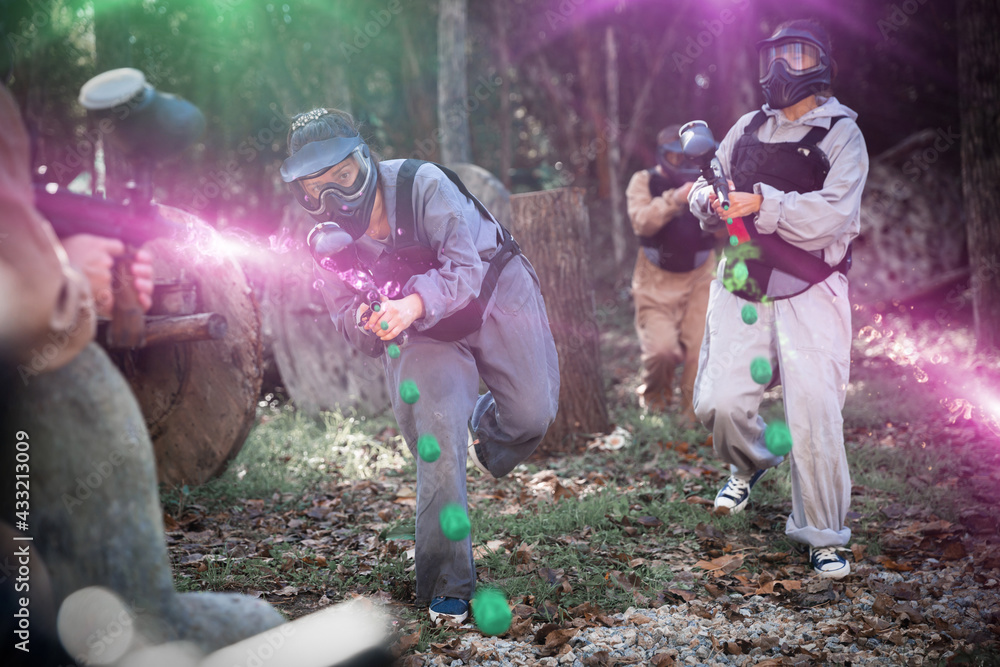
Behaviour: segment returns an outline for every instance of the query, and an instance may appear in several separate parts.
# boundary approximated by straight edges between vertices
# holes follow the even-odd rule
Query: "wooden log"
[[[588,268],[589,215],[584,201],[585,191],[579,188],[562,188],[553,190],[513,195],[511,199],[511,231],[538,274],[559,358],[561,378],[558,415],[539,448],[543,454],[572,450],[577,436],[608,431],[610,427],[604,391],[594,293]]]
[[[223,338],[227,331],[227,322],[225,317],[217,313],[201,313],[193,315],[178,317],[149,317],[145,318],[144,341],[140,347],[186,342],[210,340],[217,340]],[[118,347],[108,341],[105,347],[110,348]]]
[[[268,274],[264,298],[261,305],[266,335],[270,338],[275,362],[280,373],[282,383],[296,408],[309,414],[338,409],[358,409],[371,415],[389,409],[389,397],[380,359],[372,359],[353,349],[335,329],[321,295],[315,287],[317,279],[313,272],[313,261],[303,242],[314,223],[297,204],[291,203],[285,208],[281,237],[289,239],[286,252],[277,256]]]
[[[227,332],[221,338],[159,345],[128,351],[108,350],[130,384],[142,409],[154,447],[159,482],[168,485],[201,484],[222,472],[241,447],[255,419],[263,372],[259,308],[240,265],[212,242],[217,233],[202,221],[178,209],[160,205],[160,212],[166,217],[192,226],[194,240],[185,244],[163,238],[146,245],[154,258],[154,274],[158,280],[193,283],[197,297],[197,309],[208,316],[207,328],[218,330],[218,320],[212,321],[212,312],[225,319]]]

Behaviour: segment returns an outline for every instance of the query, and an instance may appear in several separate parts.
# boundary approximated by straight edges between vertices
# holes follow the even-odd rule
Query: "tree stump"
[[[193,284],[193,306],[196,312],[214,312],[226,318],[226,332],[223,338],[152,346],[130,351],[108,350],[131,386],[142,410],[154,446],[159,482],[168,485],[199,485],[220,474],[240,450],[254,422],[262,378],[261,333],[259,309],[240,265],[224,253],[214,252],[211,240],[217,233],[205,223],[180,210],[161,205],[160,210],[165,217],[193,226],[195,241],[181,244],[169,239],[158,239],[147,245],[154,258],[154,275],[157,283]]]
[[[355,408],[374,415],[390,406],[381,360],[370,358],[355,350],[334,327],[321,294],[314,287],[317,278],[313,272],[313,261],[303,242],[314,223],[297,205],[291,204],[285,207],[281,236],[287,240],[287,247],[282,249],[268,277],[262,309],[267,333],[271,340],[275,363],[289,397],[298,409],[312,415],[327,410]]]
[[[536,271],[545,301],[559,359],[561,377],[558,415],[538,449],[545,454],[571,450],[575,435],[607,432],[610,427],[604,391],[594,293],[588,270],[589,215],[584,200],[585,190],[578,188],[561,188],[553,190],[513,195],[511,199],[511,231]]]
[[[469,163],[454,163],[447,166],[457,174],[470,191],[494,216],[502,225],[510,229],[511,209],[511,195],[509,191],[497,177],[487,170],[477,165]]]

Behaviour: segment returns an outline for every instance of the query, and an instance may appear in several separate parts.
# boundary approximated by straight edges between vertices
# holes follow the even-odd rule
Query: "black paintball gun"
[[[693,161],[699,168],[702,176],[712,188],[723,209],[728,210],[730,206],[728,180],[716,155],[717,145],[706,122],[701,120],[694,120],[683,125],[679,131],[681,147],[685,156]],[[742,218],[729,218],[727,222],[731,245],[737,245],[751,239]]]
[[[164,218],[152,204],[152,170],[155,163],[183,150],[194,142],[204,132],[205,120],[199,109],[186,100],[154,90],[140,70],[121,68],[102,73],[87,81],[80,90],[79,102],[87,110],[100,131],[100,136],[122,153],[132,168],[134,177],[126,186],[127,196],[123,202],[73,193],[52,183],[34,183],[35,206],[52,224],[58,236],[64,238],[77,234],[88,234],[122,240],[127,249],[125,255],[117,259],[114,271],[116,290],[113,313],[108,332],[108,344],[117,347],[138,347],[143,345],[145,337],[145,318],[133,288],[134,280],[130,268],[135,251],[146,242],[159,237],[180,237],[186,226]]]
[[[363,263],[357,253],[357,248],[351,235],[335,223],[322,223],[311,230],[307,239],[307,244],[320,266],[338,276],[350,290],[360,297],[367,308],[358,321],[358,326],[363,330],[373,314],[380,311],[383,297],[371,269]],[[408,341],[408,332],[404,331],[391,341],[385,341],[386,345],[396,344],[402,348]]]

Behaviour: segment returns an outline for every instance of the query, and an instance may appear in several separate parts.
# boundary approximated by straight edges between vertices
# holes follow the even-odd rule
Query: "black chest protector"
[[[804,292],[812,285],[821,282],[838,270],[846,273],[850,263],[850,249],[840,265],[832,267],[824,261],[822,251],[807,251],[784,240],[777,233],[760,234],[753,223],[745,224],[751,241],[726,249],[726,266],[723,283],[730,291],[745,299],[756,301],[788,298]],[[731,162],[732,179],[737,192],[753,192],[754,183],[764,183],[784,192],[810,193],[822,188],[830,168],[829,160],[817,144],[829,133],[829,128],[814,127],[799,142],[763,143],[755,135],[768,117],[760,110],[754,117],[734,145]],[[842,116],[831,119],[831,127],[840,120]]]
[[[666,271],[680,273],[689,272],[702,265],[708,258],[716,242],[713,235],[703,231],[698,220],[686,207],[681,213],[667,223],[651,236],[639,238],[639,243],[648,259],[655,265]],[[662,175],[655,168],[649,170],[650,178],[649,185],[650,195],[655,198],[674,187],[671,181]]]
[[[370,268],[377,284],[384,285],[390,281],[402,286],[412,277],[442,267],[435,251],[416,239],[416,218],[414,212],[412,195],[414,179],[418,168],[427,161],[407,159],[400,168],[397,176],[395,209],[396,219],[396,231],[393,248],[381,256]],[[478,295],[462,309],[420,333],[442,341],[456,341],[478,330],[482,326],[485,309],[496,286],[501,272],[509,261],[520,252],[520,248],[507,229],[497,222],[500,229],[498,236],[498,249],[491,258]],[[432,163],[443,172],[474,205],[485,219],[495,220],[486,208],[470,192],[455,172],[445,167]]]

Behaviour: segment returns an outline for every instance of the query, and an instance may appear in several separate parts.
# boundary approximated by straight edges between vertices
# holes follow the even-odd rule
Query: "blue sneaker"
[[[462,623],[468,618],[469,606],[469,602],[461,599],[448,597],[437,597],[432,599],[429,609],[430,619],[435,625],[442,624],[453,624],[457,625]]]
[[[850,574],[851,570],[849,563],[838,551],[837,547],[809,547],[809,554],[810,562],[817,575],[821,578],[825,578],[840,579]]]
[[[714,500],[714,510],[727,509],[729,514],[735,514],[741,512],[746,506],[749,500],[750,492],[759,479],[764,475],[767,469],[755,471],[749,479],[737,474],[732,474]]]

